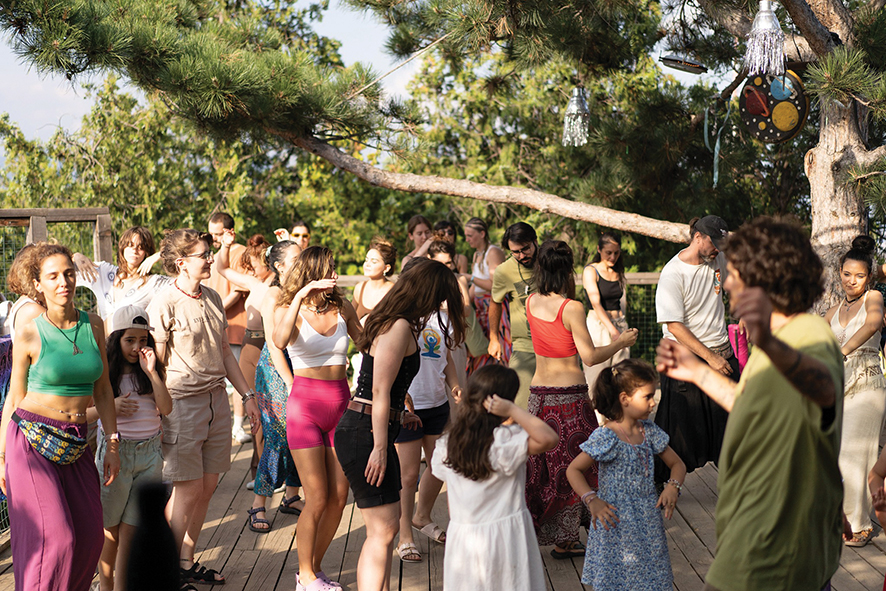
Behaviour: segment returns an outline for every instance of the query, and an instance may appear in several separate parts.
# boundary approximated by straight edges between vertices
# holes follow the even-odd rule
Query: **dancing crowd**
[[[296,591],[331,591],[343,587],[323,571],[324,556],[335,536],[350,492],[365,522],[366,537],[356,567],[358,590],[389,591],[392,560],[422,562],[416,534],[445,545],[443,586],[448,590],[544,590],[540,544],[556,559],[585,558],[581,581],[597,590],[671,590],[673,581],[663,521],[674,514],[687,474],[711,462],[718,463],[717,550],[706,577],[707,590],[829,589],[843,546],[864,546],[874,534],[871,512],[886,520],[886,455],[877,459],[886,395],[881,360],[884,302],[874,285],[884,272],[874,261],[874,240],[859,235],[839,261],[840,301],[821,318],[809,311],[823,294],[823,266],[802,229],[792,220],[759,218],[730,233],[724,220],[712,215],[690,221],[689,243],[664,266],[656,293],[656,314],[663,333],[654,365],[629,356],[639,331],[628,327],[625,264],[619,235],[605,231],[582,275],[586,301],[576,299],[574,253],[566,241],[544,240],[524,221],[509,226],[496,246],[483,219],[431,222],[419,214],[408,220],[409,253],[399,261],[396,246],[380,236],[372,240],[351,302],[339,287],[334,253],[319,243],[304,220],[274,232],[274,245],[258,233],[240,246],[231,215],[215,213],[205,232],[193,229],[167,230],[157,250],[151,230],[138,226],[121,233],[115,266],[45,241],[22,248],[9,271],[8,291],[19,296],[5,322],[14,342],[11,380],[0,423],[0,487],[8,497],[15,589],[86,591],[97,569],[101,591],[123,590],[140,518],[137,496],[149,483],[168,483],[165,515],[179,560],[176,589],[225,583],[222,573],[195,560],[196,548],[219,477],[231,467],[232,441],[253,442],[251,506],[244,508],[250,532],[269,533],[268,499],[283,491],[277,511],[298,515]],[[433,520],[432,511],[445,482],[449,512],[448,532]],[[97,314],[75,308],[77,285],[95,293]],[[457,251],[459,235],[473,251],[472,260]]]

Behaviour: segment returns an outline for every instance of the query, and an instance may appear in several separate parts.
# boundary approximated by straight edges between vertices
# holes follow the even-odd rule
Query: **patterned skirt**
[[[499,338],[502,345],[502,356],[501,363],[507,365],[511,355],[512,347],[508,303],[504,300],[499,332]],[[474,297],[473,302],[478,322],[483,330],[484,334],[488,337],[489,331],[488,311],[492,296],[488,293],[483,295]],[[494,358],[487,354],[476,357],[468,354],[467,372],[468,376],[481,367],[498,362]]]
[[[261,412],[261,423],[264,436],[264,446],[257,471],[254,490],[255,494],[268,497],[273,496],[273,491],[284,483],[288,486],[301,486],[293,459],[287,443],[286,430],[286,404],[290,391],[272,364],[268,347],[264,345],[256,369],[255,386],[259,408]]]
[[[566,470],[573,459],[582,453],[579,446],[586,441],[598,426],[588,395],[588,388],[586,383],[567,387],[553,387],[531,386],[528,411],[546,422],[559,435],[559,442],[556,448],[543,454],[530,456],[527,463],[526,494],[527,505],[532,517],[539,544],[564,546],[579,540],[579,527],[589,523],[589,513],[568,482]],[[597,488],[597,469],[595,465],[585,476],[592,487]]]

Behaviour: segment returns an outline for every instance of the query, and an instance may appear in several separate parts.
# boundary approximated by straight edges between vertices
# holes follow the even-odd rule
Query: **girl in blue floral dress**
[[[589,510],[593,527],[589,532],[582,582],[593,586],[594,590],[671,591],[673,580],[661,511],[670,520],[686,475],[685,465],[668,445],[669,436],[648,418],[655,405],[653,398],[657,376],[653,367],[644,361],[628,359],[602,371],[594,387],[594,407],[607,420],[580,446],[581,452],[567,468],[568,481]],[[670,469],[670,477],[661,494],[657,496],[653,478],[653,455],[658,455]],[[595,492],[589,485],[584,474],[597,464],[599,489]]]

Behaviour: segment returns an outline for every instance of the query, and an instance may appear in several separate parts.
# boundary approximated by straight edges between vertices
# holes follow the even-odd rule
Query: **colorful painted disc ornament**
[[[778,143],[787,141],[795,137],[804,126],[809,110],[809,102],[800,79],[793,71],[788,70],[783,76],[773,76],[759,75],[749,77],[741,91],[739,102],[741,119],[750,132],[755,138],[767,143]]]

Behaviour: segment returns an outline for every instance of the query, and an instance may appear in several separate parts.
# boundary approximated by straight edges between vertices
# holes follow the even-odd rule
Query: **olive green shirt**
[[[530,331],[525,311],[525,303],[529,295],[536,292],[532,276],[532,270],[524,267],[511,257],[496,268],[494,272],[491,294],[492,300],[501,304],[505,299],[509,300],[510,325],[513,350],[530,353],[534,353]]]
[[[767,355],[757,348],[753,351],[738,383],[735,402],[727,424],[719,462],[719,498],[716,511],[717,546],[715,559],[707,575],[707,582],[722,591],[781,590],[820,590],[838,568],[842,546],[842,482],[838,462],[843,390],[843,363],[839,346],[828,325],[821,317],[800,313],[774,334],[790,346],[825,363],[837,392],[835,415],[829,424],[822,425],[822,409],[794,388],[772,364]]]

